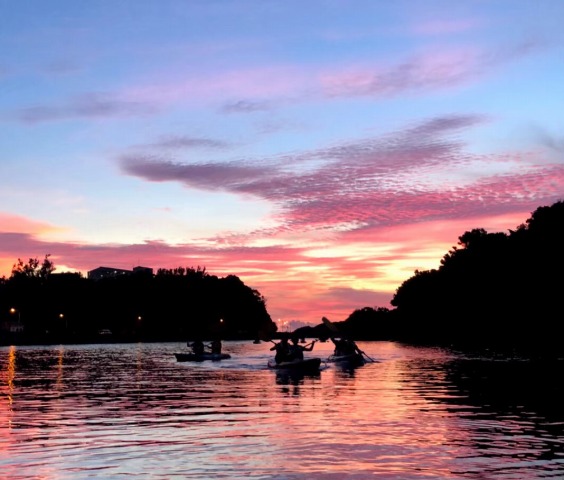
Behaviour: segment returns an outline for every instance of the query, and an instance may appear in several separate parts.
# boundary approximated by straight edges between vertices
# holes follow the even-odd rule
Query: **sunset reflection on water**
[[[148,478],[154,479],[187,478],[365,479],[447,479],[468,478],[509,479],[564,478],[562,435],[564,418],[561,388],[553,385],[531,397],[528,381],[539,377],[531,369],[531,362],[473,357],[440,349],[408,347],[389,342],[360,342],[360,347],[376,362],[352,369],[326,363],[316,375],[285,375],[267,369],[270,343],[224,342],[224,348],[233,358],[219,362],[177,362],[173,353],[186,350],[185,344],[175,343],[17,347],[0,347],[0,465],[5,478],[79,479]],[[306,355],[327,358],[332,352],[330,343],[319,343]],[[512,374],[521,381],[508,396],[506,381]],[[551,376],[561,373],[561,365],[551,365]]]

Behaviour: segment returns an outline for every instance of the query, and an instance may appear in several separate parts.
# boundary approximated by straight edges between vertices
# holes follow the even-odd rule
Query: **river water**
[[[545,361],[481,354],[463,354],[443,349],[411,347],[391,342],[359,342],[359,346],[374,362],[350,370],[327,363],[318,375],[286,376],[266,368],[272,343],[224,342],[224,351],[233,357],[219,362],[177,362],[174,353],[187,351],[184,343],[155,343],[0,347],[0,479],[26,479],[336,479],[460,479],[501,480],[564,479],[564,361]],[[306,356],[327,357],[331,352],[331,342],[317,344]]]

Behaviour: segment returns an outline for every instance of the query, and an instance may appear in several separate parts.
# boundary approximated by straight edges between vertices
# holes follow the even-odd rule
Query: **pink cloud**
[[[163,77],[153,80],[151,84],[133,86],[122,92],[122,96],[130,101],[143,103],[167,105],[182,103],[197,103],[213,101],[225,102],[224,109],[228,114],[237,111],[262,110],[268,106],[273,98],[280,98],[292,97],[303,90],[304,86],[310,82],[308,73],[298,66],[288,65],[271,65],[266,66],[235,69],[196,76],[184,75],[180,78]]]
[[[483,118],[472,116],[451,116],[433,119],[410,128],[381,138],[375,138],[318,150],[298,155],[275,158],[223,163],[188,163],[172,162],[163,157],[144,154],[129,154],[121,158],[120,163],[124,172],[151,181],[179,181],[191,187],[211,189],[220,188],[250,194],[273,200],[292,198],[299,194],[317,196],[317,188],[349,188],[345,185],[350,182],[356,189],[364,181],[370,181],[377,177],[381,179],[391,173],[395,175],[407,168],[439,165],[447,161],[451,164],[468,160],[460,154],[461,145],[442,137],[482,122]],[[323,165],[312,170],[306,166],[312,161]]]
[[[37,234],[57,232],[62,230],[61,228],[47,223],[33,220],[20,216],[4,212],[0,212],[0,232],[10,233],[12,232]]]
[[[173,78],[164,75],[145,85],[130,86],[125,90],[117,92],[90,92],[50,105],[34,105],[12,112],[6,118],[30,124],[71,119],[120,118],[154,115],[166,109],[194,103],[210,102],[222,104],[220,111],[227,113],[246,113],[274,108],[278,105],[330,98],[366,96],[375,97],[391,97],[413,93],[418,93],[464,85],[501,66],[529,54],[539,47],[537,43],[529,42],[493,51],[471,49],[446,51],[437,49],[391,65],[379,63],[328,66],[274,65],[236,69],[198,76],[188,73],[181,75],[175,73]]]
[[[157,148],[172,149],[196,149],[200,148],[207,149],[216,149],[221,150],[229,147],[230,143],[217,139],[202,137],[197,137],[182,135],[163,136],[156,142],[150,146]]]
[[[132,245],[88,245],[84,244],[40,241],[33,234],[15,233],[0,233],[0,271],[8,275],[17,258],[40,258],[49,253],[56,265],[71,265],[73,269],[85,272],[98,266],[105,265],[128,269],[140,264],[154,268],[173,268],[178,266],[205,267],[210,274],[221,276],[232,274],[238,276],[248,285],[259,290],[267,298],[267,308],[273,317],[317,323],[322,315],[339,320],[346,318],[354,309],[366,307],[388,307],[394,290],[418,268],[423,268],[417,261],[430,256],[437,267],[441,257],[456,243],[459,236],[473,228],[485,228],[491,231],[504,231],[515,228],[526,220],[538,205],[531,201],[520,212],[516,210],[495,216],[489,210],[475,211],[472,217],[427,221],[424,226],[418,221],[385,228],[379,226],[342,233],[325,239],[322,247],[317,248],[350,247],[350,254],[346,250],[337,255],[311,255],[311,248],[304,244],[252,247],[237,245],[203,247],[197,244],[169,245],[164,242],[148,242]],[[372,281],[385,278],[398,263],[406,263],[405,276],[398,279],[398,283],[383,289],[342,287],[347,279]],[[366,254],[366,258],[359,258],[359,252],[368,245],[381,248],[374,252]]]
[[[176,163],[149,156],[141,156],[129,155],[121,159],[121,167],[125,173],[154,182],[179,181],[190,187],[213,190],[218,189],[240,191],[244,190],[244,185],[250,181],[256,181],[269,175],[268,167],[255,167],[242,164],[236,164],[232,162],[227,164],[186,164]]]
[[[404,130],[381,137],[308,152],[300,155],[226,163],[190,164],[163,160],[159,157],[129,155],[121,160],[123,172],[151,181],[177,181],[191,188],[228,191],[261,198],[276,205],[279,232],[317,229],[329,232],[348,231],[441,218],[470,217],[483,210],[493,213],[503,213],[511,209],[518,210],[523,206],[555,200],[562,190],[564,173],[560,166],[537,166],[529,155],[494,155],[487,157],[472,155],[464,151],[464,143],[453,140],[453,135],[486,120],[476,116],[452,116],[432,119]],[[503,166],[502,173],[476,173],[473,163],[479,164],[481,170],[486,165]],[[260,230],[250,235],[274,235],[276,230]],[[467,169],[472,176],[462,183],[460,176]]]
[[[319,75],[319,86],[327,97],[365,96],[376,97],[393,97],[410,93],[418,93],[464,85],[474,81],[489,72],[493,71],[518,58],[527,55],[537,47],[533,42],[495,51],[485,51],[474,48],[467,48],[456,50],[443,50],[439,48],[422,53],[402,62],[390,66],[363,64],[358,64],[347,67],[342,67],[337,71],[327,71]]]

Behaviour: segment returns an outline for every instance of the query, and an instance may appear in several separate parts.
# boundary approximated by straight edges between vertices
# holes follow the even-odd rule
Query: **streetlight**
[[[21,323],[21,312],[17,309],[12,307],[11,309],[10,307],[9,313],[13,315],[17,313],[18,317],[18,321],[16,327],[12,324],[10,327],[10,331],[19,333],[23,331],[23,326]]]
[[[65,330],[69,329],[68,328],[68,318],[67,320],[62,312],[61,314],[60,312],[59,317],[62,321],[64,317],[65,321]]]
[[[17,313],[18,315],[18,323],[21,323],[21,315],[20,311],[12,307],[11,309],[10,307],[10,313],[13,314]]]

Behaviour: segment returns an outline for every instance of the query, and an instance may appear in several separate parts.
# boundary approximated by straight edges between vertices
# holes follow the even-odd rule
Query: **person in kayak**
[[[362,351],[358,347],[356,343],[350,338],[342,337],[341,339],[337,339],[330,337],[335,346],[334,353],[333,355],[338,356],[344,356],[348,355],[357,354],[362,355]]]
[[[333,355],[337,356],[341,356],[346,355],[347,347],[347,343],[345,339],[343,338],[337,339],[333,337],[330,337],[332,342],[334,343],[334,350]]]
[[[214,354],[221,354],[222,352],[222,343],[220,339],[215,339],[210,343],[209,348],[211,353]]]
[[[304,351],[310,351],[314,348],[315,340],[306,345],[299,345],[299,338],[295,335],[292,339],[292,343],[290,346],[290,360],[304,360]]]
[[[288,338],[285,336],[281,338],[280,342],[274,344],[270,349],[272,351],[276,351],[275,356],[275,362],[278,364],[282,362],[290,360],[290,346],[288,342]]]
[[[191,347],[193,353],[197,355],[201,355],[204,354],[205,349],[204,344],[200,339],[197,339],[190,344],[189,342],[187,346]]]

